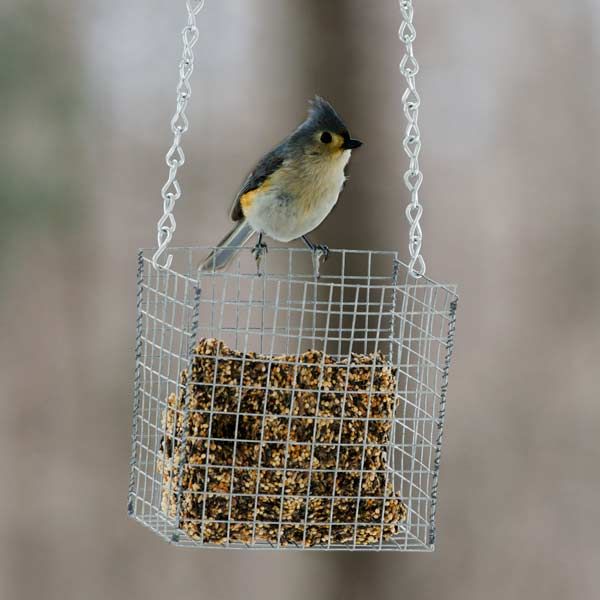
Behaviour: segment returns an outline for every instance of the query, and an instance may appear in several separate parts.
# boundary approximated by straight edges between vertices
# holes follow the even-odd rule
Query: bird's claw
[[[320,278],[320,271],[321,261],[325,262],[328,258],[330,253],[329,248],[325,245],[315,245],[312,250],[313,266],[315,278],[318,279]]]
[[[324,245],[315,244],[310,241],[307,236],[302,236],[302,240],[312,253],[313,266],[314,270],[315,278],[318,279],[320,278],[320,268],[321,260],[325,261],[328,259],[330,252],[328,246]]]
[[[253,255],[257,264],[257,273],[260,277],[261,273],[261,264],[263,256],[268,253],[268,247],[266,243],[259,241],[252,250]]]
[[[260,242],[255,245],[252,250],[252,253],[257,261],[258,260],[265,254],[268,253],[268,247],[266,243],[262,242]]]
[[[314,249],[313,251],[315,255],[317,255],[325,261],[329,258],[330,252],[330,248],[326,245],[315,245]]]

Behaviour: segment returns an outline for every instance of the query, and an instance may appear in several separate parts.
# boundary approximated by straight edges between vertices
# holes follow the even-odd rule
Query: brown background
[[[134,328],[135,251],[153,244],[168,145],[184,2],[141,1],[4,0],[0,7],[0,409],[0,598],[10,600],[186,598],[331,599],[443,598],[447,600],[584,599],[599,594],[600,404],[598,396],[600,206],[598,197],[600,5],[596,0],[504,2],[417,2],[418,54],[421,64],[425,252],[433,279],[459,283],[461,295],[456,353],[450,384],[446,442],[442,465],[438,552],[432,555],[185,551],[174,549],[126,518]],[[333,246],[388,248],[405,247],[402,134],[397,2],[346,0],[210,0],[199,20],[201,30],[183,180],[185,196],[177,207],[177,243],[213,243],[227,225],[226,208],[250,165],[302,118],[307,99],[317,91],[330,99],[367,145],[353,160],[351,180],[335,215],[316,235]]]

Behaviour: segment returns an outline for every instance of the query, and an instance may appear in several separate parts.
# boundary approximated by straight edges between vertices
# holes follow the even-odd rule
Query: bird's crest
[[[347,129],[346,125],[330,103],[320,96],[316,96],[310,101],[310,105],[308,121],[317,128],[333,132],[342,135]]]

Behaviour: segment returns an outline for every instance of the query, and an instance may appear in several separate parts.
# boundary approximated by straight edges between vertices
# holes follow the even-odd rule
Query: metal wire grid
[[[196,267],[211,248],[180,248],[173,251],[174,261],[171,268],[157,271],[151,267],[152,251],[140,251],[138,269],[136,366],[129,507],[130,514],[165,539],[180,546],[194,547],[395,550],[434,550],[437,488],[449,364],[452,351],[457,298],[454,288],[437,284],[425,277],[415,280],[395,252],[333,250],[317,281],[308,250],[273,248],[262,266],[263,272],[259,278],[249,248],[242,251],[233,268],[221,273],[199,274]],[[306,548],[306,533],[314,524],[309,519],[310,485],[318,470],[312,468],[317,438],[307,445],[311,455],[310,466],[304,469],[309,485],[303,516],[292,524],[303,529],[302,540],[283,547],[279,541],[264,541],[257,533],[258,514],[248,523],[252,538],[245,542],[232,541],[231,507],[237,496],[232,487],[236,469],[231,465],[231,487],[221,495],[229,507],[225,540],[218,545],[204,540],[205,527],[215,524],[204,514],[198,516],[199,538],[186,534],[186,518],[179,506],[188,491],[181,489],[183,469],[190,465],[185,454],[185,427],[179,431],[165,422],[169,395],[184,393],[183,409],[177,409],[177,417],[188,423],[190,412],[180,374],[193,363],[196,345],[201,338],[215,338],[243,354],[242,363],[250,363],[249,351],[268,355],[268,371],[282,362],[276,355],[299,356],[308,350],[318,350],[347,365],[350,372],[354,353],[367,354],[381,352],[396,371],[394,411],[386,451],[387,463],[380,474],[406,504],[407,518],[389,540],[382,534],[366,546],[359,542],[361,531],[374,523],[358,519],[363,479],[371,474],[363,469],[365,454],[371,447],[364,436],[361,466],[352,473],[361,480],[352,499],[356,506],[355,518],[343,524],[331,518],[318,526],[353,528],[354,536],[342,544],[329,540]],[[160,469],[166,438],[178,443],[184,451],[179,467],[179,486],[175,478],[166,485]],[[263,420],[259,439],[249,440],[262,448],[270,445],[265,436],[266,399],[262,413],[232,414],[237,419],[251,416]],[[342,401],[336,467],[343,447],[341,433],[345,417],[343,407],[353,392],[346,390]],[[319,383],[310,391],[317,396],[317,407],[312,421],[317,432],[321,391]],[[177,514],[165,512],[164,495],[177,498]],[[223,387],[214,380],[208,422],[214,422],[214,397]],[[266,524],[281,529],[291,524],[280,517]],[[381,524],[385,519],[386,501],[393,496],[386,489],[382,501]],[[258,483],[250,498],[257,506],[262,497]],[[362,421],[366,430],[377,420],[367,412]],[[332,493],[321,499],[334,505],[337,499],[335,482]],[[212,436],[209,425],[207,444],[222,444],[224,440]],[[267,396],[275,391],[266,384],[257,388]],[[258,464],[248,469],[265,470],[260,449]],[[223,465],[211,465],[207,451],[206,469],[223,469]],[[293,470],[285,464],[283,478]],[[291,413],[287,417],[289,428],[295,418]],[[369,410],[375,394],[369,393]],[[342,475],[334,468],[333,479]]]

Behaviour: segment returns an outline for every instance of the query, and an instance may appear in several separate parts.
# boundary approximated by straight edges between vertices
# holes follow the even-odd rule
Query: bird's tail
[[[200,270],[204,272],[211,272],[225,269],[231,262],[238,252],[240,247],[245,245],[255,232],[246,220],[242,220],[236,226],[218,245],[204,261],[200,266]]]

